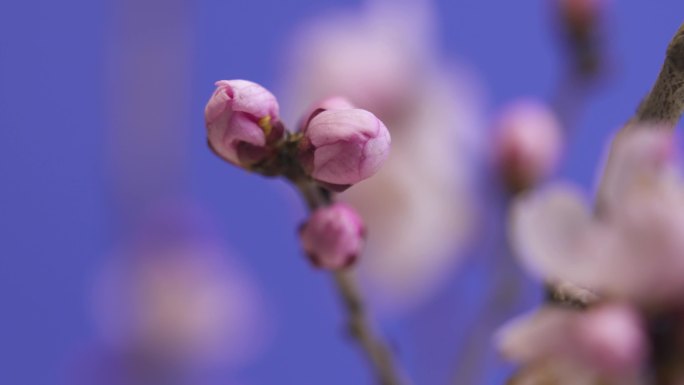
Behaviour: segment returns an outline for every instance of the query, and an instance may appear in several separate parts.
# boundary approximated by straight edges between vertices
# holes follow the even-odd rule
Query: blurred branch
[[[565,130],[569,132],[576,123],[577,118],[586,101],[589,92],[605,73],[607,60],[607,53],[603,46],[603,30],[602,25],[603,13],[601,7],[595,6],[582,7],[578,3],[571,0],[561,1],[556,5],[563,43],[569,66],[565,70],[565,74],[559,79],[555,93],[551,99],[551,103]]]
[[[475,319],[475,327],[468,335],[462,349],[462,356],[456,361],[449,383],[453,385],[472,384],[485,384],[487,353],[491,351],[491,337],[495,332],[512,314],[520,303],[524,290],[524,275],[516,263],[506,235],[505,218],[512,196],[504,193],[495,195],[494,199],[498,199],[500,203],[493,205],[497,211],[493,222],[493,226],[502,226],[494,229],[492,243],[496,246],[490,253],[492,270],[490,275],[492,282],[486,297],[487,303],[479,316]]]
[[[603,13],[601,7],[595,5],[584,8],[569,0],[564,2],[560,2],[558,9],[570,63],[570,67],[565,75],[559,81],[556,93],[552,99],[552,104],[567,135],[571,133],[582,110],[587,101],[587,97],[592,87],[596,86],[606,69],[607,55],[602,43],[602,25]],[[547,302],[563,306],[582,308],[586,307],[590,304],[583,295],[585,290],[576,287],[569,283],[553,283],[547,282],[545,289]]]

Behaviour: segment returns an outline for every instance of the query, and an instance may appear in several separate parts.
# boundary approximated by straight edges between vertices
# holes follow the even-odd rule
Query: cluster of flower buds
[[[216,83],[217,88],[206,106],[205,115],[209,145],[215,153],[232,164],[249,169],[259,170],[259,165],[270,164],[281,171],[298,164],[306,176],[315,180],[331,190],[340,191],[375,174],[389,154],[390,136],[386,127],[376,116],[367,111],[355,108],[343,98],[326,99],[316,104],[300,125],[301,131],[297,134],[288,133],[280,119],[278,102],[274,95],[258,84],[243,80],[223,80]],[[297,143],[294,151],[285,143]],[[292,173],[291,169],[281,173]]]
[[[289,133],[280,119],[278,102],[273,94],[258,84],[243,80],[223,80],[216,83],[217,88],[206,106],[205,115],[209,146],[218,156],[235,165],[270,176],[282,175],[296,183],[313,182],[323,188],[337,192],[343,191],[353,185],[374,175],[389,155],[390,135],[386,126],[373,114],[365,110],[356,108],[346,99],[338,97],[325,99],[313,105],[301,121],[298,133]],[[304,249],[315,266],[328,269],[339,269],[350,265],[357,257],[363,244],[365,230],[361,218],[349,205],[336,204],[317,209],[301,230],[301,238]]]
[[[507,187],[514,192],[529,189],[548,176],[553,172],[559,159],[562,145],[562,129],[558,120],[554,114],[545,104],[531,100],[522,100],[505,107],[496,124],[495,161]]]

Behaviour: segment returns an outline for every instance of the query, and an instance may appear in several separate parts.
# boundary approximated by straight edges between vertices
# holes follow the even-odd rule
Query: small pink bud
[[[603,11],[609,0],[559,0],[558,4],[560,9],[561,14],[571,26],[571,27],[580,29],[587,28],[591,28]]]
[[[306,172],[314,179],[335,191],[342,191],[352,185],[370,177],[377,172],[388,157],[391,139],[388,129],[375,115],[365,110],[350,108],[345,99],[335,98],[323,102],[311,113],[303,130],[303,136],[299,148],[299,158]]]
[[[300,237],[303,249],[313,264],[318,267],[332,270],[344,268],[354,263],[363,248],[365,235],[365,228],[362,219],[352,207],[343,203],[337,203],[330,206],[317,209],[300,229]]]
[[[519,101],[505,108],[498,121],[495,154],[499,169],[510,187],[515,190],[526,189],[548,176],[556,166],[560,155],[562,143],[562,131],[560,124],[551,110],[543,104],[533,101]]]
[[[284,133],[283,125],[279,120],[279,108],[278,103],[274,95],[258,84],[244,80],[222,80],[215,83],[217,88],[208,102],[205,109],[205,117],[209,146],[220,157],[235,165],[248,167],[262,160],[268,154],[269,146],[281,139]]]

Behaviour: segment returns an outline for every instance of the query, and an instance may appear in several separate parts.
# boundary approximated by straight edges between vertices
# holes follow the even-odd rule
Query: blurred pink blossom
[[[562,364],[576,368],[570,377],[581,378],[581,372],[597,374],[604,378],[616,379],[633,377],[645,363],[648,352],[648,342],[644,324],[637,311],[625,304],[611,304],[596,307],[583,312],[565,308],[548,306],[532,314],[521,317],[510,322],[499,331],[496,337],[499,349],[506,358],[519,364],[542,363]]]
[[[178,212],[178,208],[170,208],[175,213],[168,213],[168,207],[154,213],[150,221],[141,227],[134,240],[119,250],[105,267],[96,281],[93,300],[95,319],[104,342],[109,349],[122,352],[131,352],[150,361],[173,367],[200,367],[217,365],[239,365],[255,357],[264,347],[269,335],[269,324],[265,319],[263,299],[256,285],[245,272],[225,251],[205,229],[193,227],[197,220],[196,214],[186,206]]]
[[[433,13],[427,2],[370,1],[359,10],[321,17],[302,29],[288,48],[291,72],[286,73],[285,113],[294,114],[317,100],[334,95],[345,96],[355,105],[373,112],[386,124],[392,134],[392,150],[388,160],[374,177],[345,192],[341,197],[359,210],[369,227],[368,256],[360,263],[361,273],[374,294],[388,310],[409,309],[431,295],[443,283],[458,261],[458,254],[470,234],[476,212],[472,189],[475,158],[480,152],[479,136],[482,131],[479,100],[473,80],[462,72],[448,70],[436,58]]]
[[[496,124],[495,153],[497,167],[511,187],[525,189],[531,187],[547,177],[554,171],[560,157],[562,148],[562,129],[560,123],[551,109],[541,102],[523,99],[506,106],[500,115]]]

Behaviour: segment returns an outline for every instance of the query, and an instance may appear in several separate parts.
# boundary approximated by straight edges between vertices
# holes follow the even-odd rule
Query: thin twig
[[[505,219],[511,196],[507,194],[496,194],[493,198],[500,202],[493,206],[495,217],[490,226],[489,230],[495,240],[493,249],[487,251],[488,257],[492,263],[493,269],[490,273],[491,283],[488,289],[485,306],[478,315],[462,346],[457,362],[454,366],[449,383],[453,385],[482,384],[487,374],[485,372],[489,366],[487,360],[491,351],[490,338],[500,326],[508,319],[513,316],[523,297],[525,288],[525,277],[519,265],[515,263],[510,245],[506,236]]]
[[[334,279],[340,296],[346,310],[348,319],[347,321],[350,334],[358,343],[365,353],[373,368],[379,383],[383,385],[395,385],[402,384],[403,382],[394,362],[393,356],[391,351],[385,342],[375,335],[364,306],[359,288],[354,276],[351,272],[340,271],[334,273]]]
[[[407,382],[396,364],[391,350],[386,342],[375,333],[366,310],[361,292],[352,272],[346,271],[338,271],[333,273],[334,283],[341,299],[347,316],[347,326],[350,334],[355,340],[366,356],[380,385],[401,385]],[[322,189],[314,183],[307,180],[295,181],[295,182],[308,206],[310,211],[331,204],[332,198],[327,190]]]

